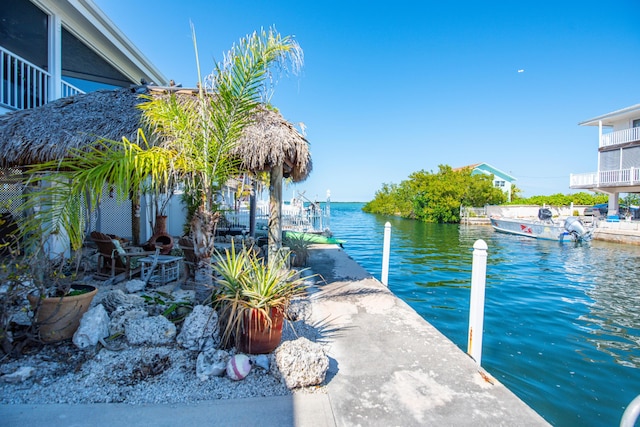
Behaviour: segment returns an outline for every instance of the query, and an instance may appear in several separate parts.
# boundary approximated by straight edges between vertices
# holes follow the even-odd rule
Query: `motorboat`
[[[570,217],[560,220],[554,220],[551,211],[545,207],[538,210],[538,219],[490,217],[492,227],[499,232],[512,234],[534,238],[561,241],[582,241],[591,240],[593,229],[588,227],[577,217]]]

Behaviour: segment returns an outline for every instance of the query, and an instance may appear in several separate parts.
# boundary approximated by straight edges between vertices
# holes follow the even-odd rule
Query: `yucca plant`
[[[244,247],[236,253],[233,243],[231,248],[216,256],[213,268],[220,277],[217,282],[218,286],[216,301],[219,305],[223,324],[222,345],[227,347],[234,343],[242,351],[259,353],[270,352],[280,342],[282,318],[292,298],[303,294],[305,290],[304,280],[299,271],[287,269],[287,256],[273,258],[266,262],[251,248]],[[256,327],[251,325],[257,321],[265,324],[256,328],[266,331],[275,340],[273,348],[260,346],[242,345],[248,335],[255,334]],[[280,331],[271,331],[279,324]],[[255,337],[248,336],[249,341]]]
[[[304,234],[286,234],[283,240],[283,245],[289,248],[293,256],[291,262],[293,266],[305,267],[309,256],[309,247],[312,243],[311,239],[308,235],[303,233]]]

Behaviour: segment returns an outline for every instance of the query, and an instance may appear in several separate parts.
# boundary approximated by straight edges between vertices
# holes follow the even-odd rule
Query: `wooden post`
[[[270,203],[268,229],[268,255],[269,259],[275,259],[271,257],[278,256],[279,251],[282,246],[282,225],[281,221],[282,211],[282,191],[283,169],[282,165],[277,165],[272,167],[270,173]]]

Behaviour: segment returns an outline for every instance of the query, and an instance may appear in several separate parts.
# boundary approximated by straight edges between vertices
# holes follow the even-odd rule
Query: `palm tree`
[[[25,233],[40,230],[41,235],[66,235],[74,252],[82,246],[84,235],[84,222],[78,213],[79,200],[86,194],[88,209],[97,206],[106,188],[112,190],[120,200],[137,197],[143,186],[153,194],[165,192],[179,182],[183,182],[188,193],[198,201],[196,211],[191,221],[191,232],[200,269],[204,270],[195,280],[210,281],[210,258],[213,252],[213,238],[218,215],[214,210],[215,191],[233,174],[238,172],[239,163],[230,153],[260,103],[267,101],[271,91],[272,71],[277,66],[297,73],[303,62],[302,49],[292,37],[283,37],[272,28],[243,37],[216,65],[205,86],[199,74],[199,94],[195,97],[178,99],[175,94],[151,99],[142,105],[145,131],[139,130],[137,141],[133,142],[125,138],[121,141],[101,140],[88,150],[74,150],[64,159],[31,166],[29,176],[48,182],[42,189],[26,196],[24,207],[45,209],[49,213],[43,222],[41,217],[25,224]]]

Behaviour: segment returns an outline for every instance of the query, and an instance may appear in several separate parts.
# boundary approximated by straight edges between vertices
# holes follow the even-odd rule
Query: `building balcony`
[[[604,134],[601,137],[599,148],[609,147],[617,145],[631,143],[636,142],[640,142],[640,127],[634,127],[636,128],[631,128]]]
[[[570,188],[575,189],[598,189],[636,187],[640,185],[640,168],[630,168],[617,170],[603,171],[593,173],[575,174],[570,174]]]
[[[43,105],[56,98],[52,94],[52,84],[53,78],[50,73],[18,56],[0,46],[0,107],[11,110],[16,110],[34,108]],[[60,97],[65,97],[85,92],[70,84],[61,80]]]

